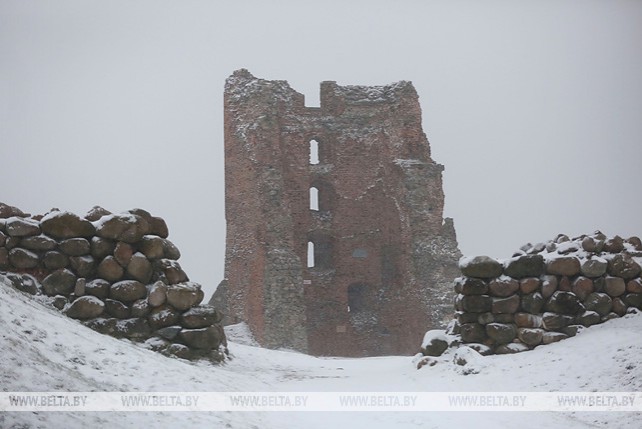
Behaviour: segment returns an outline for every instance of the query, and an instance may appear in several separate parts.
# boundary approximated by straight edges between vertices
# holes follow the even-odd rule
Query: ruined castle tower
[[[293,90],[286,81],[268,81],[256,78],[246,70],[239,70],[227,79],[225,89],[225,159],[227,231],[225,277],[211,301],[227,309],[227,324],[245,321],[260,344],[272,348],[289,348],[316,355],[359,356],[415,353],[425,330],[441,326],[444,317],[449,317],[451,281],[457,276],[459,254],[452,220],[442,218],[444,201],[441,176],[444,167],[431,160],[429,144],[422,130],[418,96],[410,81],[383,86],[340,86],[333,82],[321,83],[321,107],[305,107],[303,95]]]

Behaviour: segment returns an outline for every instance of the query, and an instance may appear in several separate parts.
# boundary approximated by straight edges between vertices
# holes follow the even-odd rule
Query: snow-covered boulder
[[[442,330],[429,330],[424,336],[421,347],[421,351],[424,356],[441,356],[445,352],[456,337],[446,334],[446,332]]]
[[[464,257],[459,260],[459,267],[463,275],[468,277],[485,278],[492,278],[500,276],[502,273],[503,268],[500,262],[487,256],[477,256],[472,258]]]
[[[76,319],[89,319],[97,317],[103,313],[105,305],[101,300],[93,296],[83,296],[73,301],[65,310],[66,316]]]
[[[68,212],[53,211],[45,216],[40,223],[43,233],[57,239],[64,239],[82,237],[92,237],[95,233],[95,229],[92,223],[72,213]]]

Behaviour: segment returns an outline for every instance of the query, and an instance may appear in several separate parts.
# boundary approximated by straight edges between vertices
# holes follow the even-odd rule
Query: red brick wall
[[[355,356],[414,353],[424,330],[438,325],[443,314],[432,302],[443,298],[457,272],[458,252],[453,230],[444,231],[441,167],[430,158],[429,144],[421,128],[421,113],[416,92],[410,83],[404,82],[384,87],[341,87],[330,81],[321,84],[321,108],[305,108],[302,97],[282,81],[266,81],[255,78],[245,71],[238,71],[227,80],[225,102],[226,191],[227,244],[226,261],[227,288],[216,293],[227,295],[229,323],[245,320],[260,343],[269,347],[290,347],[317,355]],[[319,141],[319,165],[309,165],[310,139]],[[308,240],[316,243],[317,267],[307,268]],[[319,188],[319,211],[310,210],[309,187]],[[348,312],[350,285],[362,285],[353,287],[353,308]]]

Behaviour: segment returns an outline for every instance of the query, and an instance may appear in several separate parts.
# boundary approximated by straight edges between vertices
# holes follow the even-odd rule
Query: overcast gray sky
[[[436,161],[445,165],[446,216],[453,217],[463,254],[507,257],[524,243],[548,240],[560,232],[575,235],[600,229],[608,235],[642,235],[642,0],[520,1],[331,0],[187,1],[0,0],[0,200],[38,214],[55,207],[83,214],[96,204],[117,212],[140,206],[168,220],[171,238],[183,252],[182,264],[190,276],[211,292],[222,277],[224,257],[224,210],[222,100],[224,79],[235,69],[246,67],[257,77],[286,80],[306,97],[307,105],[318,105],[319,81],[334,80],[341,84],[382,84],[411,79],[420,95],[424,126]]]

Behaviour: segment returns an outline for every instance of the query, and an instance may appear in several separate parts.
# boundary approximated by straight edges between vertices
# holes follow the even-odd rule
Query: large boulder
[[[544,297],[538,292],[534,292],[534,293],[523,295],[521,299],[521,306],[524,311],[528,313],[535,314],[541,313],[542,310],[545,303]]]
[[[642,294],[636,293],[629,293],[624,296],[623,301],[628,305],[631,307],[634,307],[642,310]]]
[[[632,236],[625,240],[625,241],[633,246],[635,250],[640,251],[642,251],[642,239],[636,236]]]
[[[142,217],[131,214],[120,214],[116,215],[110,215],[104,216],[94,223],[96,230],[96,234],[101,237],[116,240],[123,241],[127,243],[134,243],[140,241],[143,236],[149,234],[150,230],[150,226]]]
[[[97,260],[101,260],[108,256],[113,254],[116,244],[113,240],[106,239],[101,237],[94,236],[91,240],[91,253],[93,257]]]
[[[613,297],[617,297],[622,295],[626,290],[626,285],[625,280],[619,277],[613,277],[609,276],[605,278],[604,290],[609,296]]]
[[[4,247],[8,250],[10,250],[16,247],[20,244],[21,238],[22,237],[7,236],[5,242]]]
[[[106,313],[112,317],[120,319],[126,319],[130,317],[131,309],[127,305],[120,301],[112,299],[105,299],[104,301]]]
[[[206,350],[211,350],[217,348],[222,342],[224,338],[216,327],[211,326],[206,328],[192,329],[184,329],[179,333],[178,338],[184,343],[191,348]]]
[[[39,235],[41,232],[40,224],[36,221],[31,219],[18,217],[13,217],[6,220],[5,225],[5,233],[10,236],[15,237],[22,237]]]
[[[154,270],[160,273],[166,279],[168,284],[175,284],[185,282],[189,280],[186,274],[182,269],[180,265],[177,261],[168,259],[163,259],[157,260],[153,262]]]
[[[440,356],[448,349],[449,345],[445,339],[441,338],[433,338],[421,348],[422,355],[426,356],[431,356],[436,357]]]
[[[518,328],[540,328],[543,323],[542,316],[526,313],[516,313],[514,316],[514,321]]]
[[[559,330],[573,323],[574,321],[574,317],[551,312],[545,312],[542,316],[542,326],[547,330]]]
[[[619,277],[628,280],[635,278],[641,273],[641,267],[629,254],[617,254],[608,260],[608,273],[612,276]]]
[[[192,282],[187,282],[185,283],[175,284],[167,287],[167,302],[179,311],[184,311],[200,303],[204,299],[204,294],[199,284]]]
[[[541,282],[539,278],[534,278],[530,277],[528,278],[524,278],[520,280],[520,290],[522,294],[528,294],[532,293],[536,291],[540,288]]]
[[[105,216],[113,214],[109,211],[100,206],[95,206],[87,212],[87,214],[83,217],[87,220],[92,222],[97,221],[102,217]]]
[[[44,254],[43,259],[44,266],[49,270],[54,270],[68,267],[70,262],[68,257],[62,253],[57,251],[49,251]]]
[[[84,238],[69,238],[71,239],[64,240],[59,243],[60,250],[68,256],[80,256],[89,255],[91,248],[91,246],[88,240]]]
[[[176,260],[180,259],[181,255],[180,251],[176,245],[169,240],[167,239],[163,239],[163,246],[164,258],[171,260]]]
[[[151,234],[157,235],[162,238],[166,238],[169,236],[169,232],[168,227],[164,219],[157,217],[152,217],[150,221]]]
[[[465,295],[482,295],[487,293],[488,289],[487,283],[483,280],[477,278],[465,277],[460,277],[455,280],[455,292]]]
[[[583,262],[581,265],[581,274],[587,277],[592,278],[600,277],[606,273],[608,265],[608,262],[604,259],[597,257],[591,257]]]
[[[32,276],[24,274],[14,273],[9,272],[5,274],[6,279],[10,281],[11,285],[15,288],[26,293],[33,295],[37,295],[39,292],[38,283]]]
[[[553,275],[568,276],[570,277],[579,274],[581,265],[579,259],[573,256],[565,256],[563,257],[558,257],[548,260],[546,264],[546,269],[547,273]]]
[[[61,295],[68,295],[74,291],[77,279],[77,277],[70,271],[66,269],[60,269],[53,272],[43,279],[42,286],[46,294],[50,296]]]
[[[19,208],[0,202],[0,219],[4,219],[14,217],[25,217],[30,216],[19,209]]]
[[[223,316],[215,308],[208,305],[203,305],[201,306],[197,306],[190,309],[181,315],[180,320],[181,325],[185,328],[190,328],[190,329],[207,327],[220,322]]]
[[[598,253],[602,251],[604,244],[604,240],[601,240],[594,237],[586,236],[588,237],[584,237],[581,244],[583,249],[588,252]]]
[[[628,308],[628,305],[620,298],[614,298],[612,301],[612,306],[611,311],[617,315],[621,317],[625,315]]]
[[[133,246],[131,244],[120,241],[119,243],[118,241],[114,250],[114,257],[123,268],[127,267],[135,251]]]
[[[63,239],[83,237],[90,237],[94,235],[95,229],[92,223],[72,213],[55,211],[48,214],[41,220],[40,225],[44,233],[56,239]]]
[[[145,220],[148,224],[150,229],[150,234],[158,236],[162,238],[167,238],[169,234],[168,228],[166,222],[162,218],[153,216],[147,211],[139,208],[128,210],[128,213],[139,216]]]
[[[57,245],[56,241],[49,237],[41,234],[41,235],[25,237],[20,241],[20,246],[26,249],[37,251],[46,251],[55,249]]]
[[[148,283],[151,279],[153,270],[152,265],[146,257],[142,253],[138,252],[133,254],[126,269],[127,274],[132,278],[137,280],[143,283]]]
[[[486,332],[488,336],[498,344],[503,344],[510,343],[517,336],[517,331],[515,325],[511,324],[493,323],[489,323],[486,327]]]
[[[530,346],[535,346],[541,343],[543,336],[544,332],[542,329],[532,328],[519,328],[517,333],[519,340],[526,344]]]
[[[555,291],[557,291],[559,282],[556,276],[550,275],[542,276],[541,291],[543,297],[548,298],[552,296]]]
[[[114,329],[114,335],[121,336],[132,339],[140,339],[149,337],[151,330],[147,320],[139,318],[129,318],[131,319],[118,320]]]
[[[460,328],[462,341],[466,343],[483,343],[487,338],[485,329],[483,325],[476,323],[466,323],[462,324]]]
[[[140,299],[136,301],[131,305],[131,317],[141,317],[146,318],[149,314],[152,308],[149,304],[148,299]]]
[[[513,314],[519,309],[520,305],[520,296],[516,294],[506,298],[492,298],[492,310],[491,310],[493,314]]]
[[[545,266],[543,257],[540,255],[523,255],[511,259],[505,262],[504,267],[504,274],[513,278],[538,277],[544,273]]]
[[[642,293],[642,278],[636,278],[638,279],[631,280],[627,283],[626,287],[626,291],[630,293]]]
[[[490,296],[486,295],[472,295],[468,296],[463,296],[462,301],[463,309],[468,312],[473,313],[479,313],[490,312],[492,308],[492,300]]]
[[[611,310],[612,306],[612,299],[608,294],[595,292],[589,295],[584,302],[584,306],[585,306],[587,310],[596,312],[602,316],[606,316]]]
[[[615,237],[607,239],[604,244],[604,250],[605,252],[616,253],[622,252],[624,249],[624,241],[621,237],[616,235]]]
[[[472,258],[466,257],[462,258],[459,262],[459,268],[464,276],[482,278],[493,278],[498,277],[502,274],[503,268],[501,263],[494,259],[487,256],[477,256]]]
[[[157,330],[166,327],[174,325],[179,321],[180,315],[176,309],[169,305],[166,304],[152,309],[148,315],[147,319],[152,330]]]
[[[176,325],[174,326],[168,326],[157,330],[156,333],[160,337],[171,341],[175,339],[183,328],[180,326]]]
[[[569,315],[575,315],[584,311],[584,307],[575,294],[569,292],[557,291],[551,297],[546,304],[546,311]]]
[[[116,260],[113,256],[108,256],[102,260],[98,266],[97,271],[98,277],[114,282],[122,279],[124,275],[124,270],[120,264]]]
[[[78,256],[70,257],[70,262],[71,268],[75,271],[78,276],[83,277],[94,277],[96,270],[96,263],[92,256],[88,255],[83,256]]]
[[[489,283],[489,290],[491,295],[499,297],[506,297],[510,296],[514,294],[519,290],[520,284],[517,280],[505,276],[494,280]]]
[[[601,316],[597,312],[593,311],[585,311],[584,313],[576,318],[576,323],[588,327],[597,324],[601,322]]]
[[[66,308],[65,312],[68,317],[79,319],[91,319],[100,316],[104,310],[104,303],[96,297],[92,296],[84,296],[75,300]]]
[[[110,290],[110,298],[124,302],[133,302],[146,296],[147,292],[145,285],[135,280],[124,280],[111,285]]]
[[[147,258],[151,260],[162,259],[164,256],[164,244],[165,240],[157,236],[149,235],[144,236],[139,244],[139,249]]]
[[[161,281],[158,281],[153,284],[148,286],[148,294],[147,298],[150,306],[153,307],[158,307],[165,303],[167,299],[167,285]]]
[[[103,299],[107,298],[109,295],[110,286],[111,286],[109,282],[103,279],[95,279],[90,281],[85,284],[85,293]]]
[[[586,277],[580,276],[573,281],[571,290],[581,301],[585,300],[594,290],[594,284],[592,279]]]
[[[39,262],[39,258],[37,254],[28,250],[18,247],[11,249],[8,253],[9,262],[16,268],[21,269],[25,269],[34,268],[38,266]]]

